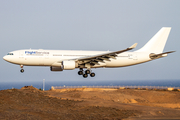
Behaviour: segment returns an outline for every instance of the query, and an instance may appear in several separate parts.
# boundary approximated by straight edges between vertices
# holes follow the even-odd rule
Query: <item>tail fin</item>
[[[148,43],[147,43],[140,49],[135,52],[146,52],[155,53],[157,54],[162,53],[166,43],[168,37],[171,29],[171,27],[164,27],[162,28],[150,39]]]

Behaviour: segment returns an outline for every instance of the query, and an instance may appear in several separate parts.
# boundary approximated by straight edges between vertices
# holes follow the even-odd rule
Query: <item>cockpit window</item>
[[[13,53],[9,53],[6,55],[15,55]]]

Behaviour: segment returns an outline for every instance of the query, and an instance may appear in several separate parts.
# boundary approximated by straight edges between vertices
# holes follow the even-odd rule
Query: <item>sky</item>
[[[66,1],[58,0],[33,0],[29,1],[19,0],[0,0],[0,58],[1,56],[0,63],[1,68],[0,75],[0,82],[18,82],[41,81],[44,79],[48,81],[94,81],[131,80],[163,80],[180,79],[179,71],[180,69],[180,46],[180,33],[179,35],[180,27],[180,0],[174,0],[119,0],[64,0]],[[66,70],[62,72],[51,72],[49,67],[24,66],[25,73],[20,73],[20,67],[21,66],[9,63],[3,60],[3,56],[11,51],[23,49],[42,49],[65,50],[78,50],[115,51],[124,49],[137,42],[138,46],[134,49],[137,50],[149,41],[162,27],[172,27],[164,52],[175,50],[176,52],[168,55],[167,57],[134,66],[118,68],[102,68],[92,69],[96,74],[95,78],[89,77],[85,79],[77,74],[78,69],[72,70]]]

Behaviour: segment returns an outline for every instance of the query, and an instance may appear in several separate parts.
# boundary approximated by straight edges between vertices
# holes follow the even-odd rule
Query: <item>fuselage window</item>
[[[9,53],[6,55],[15,55],[13,53]]]

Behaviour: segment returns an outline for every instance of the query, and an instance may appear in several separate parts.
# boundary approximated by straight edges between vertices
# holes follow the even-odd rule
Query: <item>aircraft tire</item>
[[[90,70],[86,70],[85,72],[86,74],[90,74]]]
[[[20,72],[23,73],[24,71],[24,69],[21,69]]]
[[[80,75],[83,75],[83,71],[78,71],[79,76]]]
[[[90,76],[93,77],[95,76],[95,73],[91,73]]]
[[[86,74],[84,74],[83,77],[86,78],[89,76]]]

